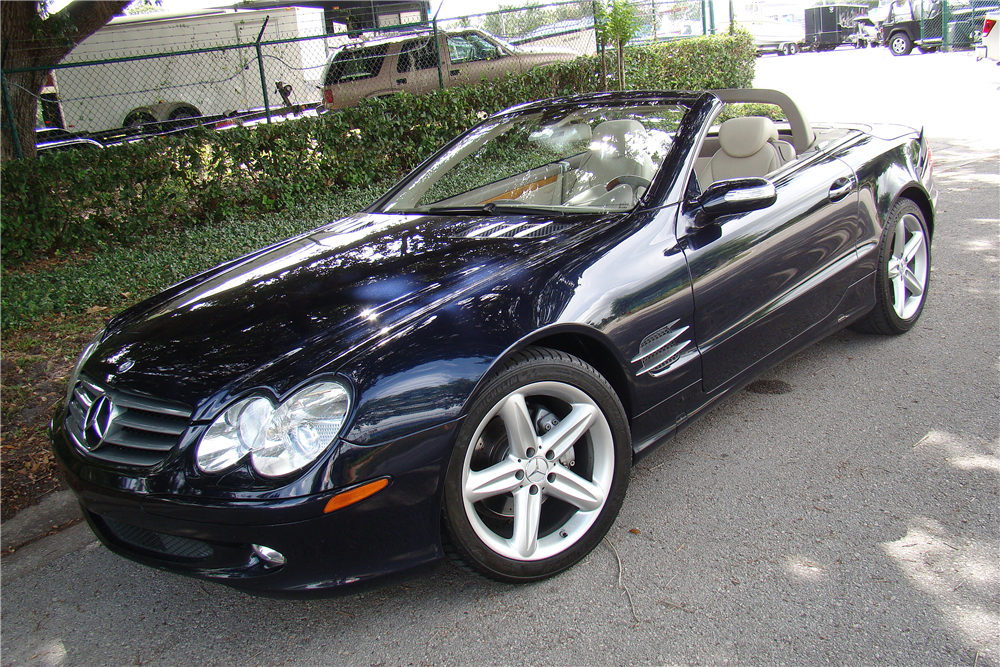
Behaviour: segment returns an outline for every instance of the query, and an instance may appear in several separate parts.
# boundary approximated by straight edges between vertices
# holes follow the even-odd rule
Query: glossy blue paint
[[[585,109],[598,104],[682,105],[688,108],[670,152],[639,205],[630,212],[554,217],[539,215],[418,215],[380,212],[407,179],[365,211],[196,276],[114,318],[82,371],[87,377],[131,395],[172,401],[192,412],[184,433],[160,463],[146,468],[97,461],[70,441],[62,411],[52,423],[53,448],[95,531],[112,550],[137,561],[266,595],[307,596],[349,591],[423,568],[442,558],[440,508],[443,477],[461,422],[491,372],[520,350],[538,343],[577,355],[602,373],[622,399],[637,460],[758,373],[866,313],[874,303],[875,247],[891,204],[906,193],[921,200],[932,226],[936,197],[926,152],[915,132],[845,128],[828,149],[815,150],[773,176],[778,200],[767,208],[708,221],[699,218],[695,164],[721,102],[712,94],[608,93],[534,103],[504,113],[532,113],[542,109]],[[207,425],[233,402],[252,394],[278,401],[320,377],[340,378],[351,386],[352,407],[341,435],[314,463],[285,478],[262,478],[245,462],[221,474],[201,473],[192,454]],[[210,546],[212,557],[185,561],[121,538],[113,522],[136,528],[154,541],[170,535]],[[487,222],[548,222],[548,232],[535,238],[471,238],[468,231]],[[392,481],[384,491],[348,508],[324,515],[325,502],[339,490],[384,476]],[[270,569],[253,556],[250,544],[264,544],[287,555],[287,565]]]

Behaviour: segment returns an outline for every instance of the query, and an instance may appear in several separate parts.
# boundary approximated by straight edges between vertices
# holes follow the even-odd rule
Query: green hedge
[[[401,95],[365,101],[355,107],[314,118],[215,132],[205,130],[94,151],[73,151],[41,156],[36,160],[6,162],[2,167],[2,258],[6,269],[40,256],[107,243],[126,243],[161,230],[286,209],[319,192],[364,185],[405,174],[444,142],[487,115],[517,103],[561,95],[599,90],[598,60],[584,56],[572,62],[541,68],[496,82],[434,92],[424,96]],[[734,36],[715,36],[627,49],[627,89],[698,89],[751,86],[756,55],[751,38],[745,33]]]

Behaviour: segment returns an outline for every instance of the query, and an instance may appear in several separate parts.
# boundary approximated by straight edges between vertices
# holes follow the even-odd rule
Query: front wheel
[[[630,435],[621,402],[606,380],[592,367],[572,355],[543,348],[531,348],[515,356],[488,384],[474,403],[462,428],[445,477],[443,512],[446,548],[453,558],[490,578],[513,583],[528,582],[548,578],[576,564],[598,544],[615,520],[625,497],[631,460]]]
[[[930,238],[923,212],[916,203],[908,199],[901,199],[890,212],[880,243],[878,265],[876,273],[876,306],[863,320],[857,323],[854,328],[861,331],[891,335],[904,333],[912,328],[920,316],[926,300],[931,265]]]
[[[893,35],[890,39],[889,45],[891,51],[894,56],[902,56],[907,55],[912,51],[913,45],[912,41],[907,34],[903,32],[900,32]]]

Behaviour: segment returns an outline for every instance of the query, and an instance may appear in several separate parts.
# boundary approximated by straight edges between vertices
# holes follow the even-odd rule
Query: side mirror
[[[699,227],[706,225],[718,217],[758,210],[771,206],[777,199],[775,185],[765,178],[740,178],[720,181],[713,184],[697,199]]]

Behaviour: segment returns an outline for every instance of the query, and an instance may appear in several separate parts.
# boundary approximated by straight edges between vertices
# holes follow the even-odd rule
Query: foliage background
[[[313,118],[216,132],[205,130],[88,152],[71,151],[3,164],[2,256],[4,265],[2,328],[15,327],[46,313],[82,311],[86,301],[77,298],[98,286],[112,294],[134,292],[118,276],[129,275],[115,267],[81,269],[77,267],[38,268],[24,263],[110,245],[127,248],[157,235],[229,220],[252,220],[261,215],[292,210],[318,197],[332,202],[342,195],[358,209],[367,202],[351,192],[366,192],[368,201],[447,141],[491,113],[522,102],[600,89],[598,59],[584,56],[572,62],[553,65],[487,84],[441,90],[421,97],[406,94],[364,101],[355,107]],[[756,56],[752,38],[745,33],[734,36],[713,36],[626,49],[626,89],[696,89],[751,86]],[[183,265],[185,273],[193,273],[257,247],[229,248],[228,257],[206,252],[204,258]],[[158,279],[144,288],[151,291],[170,284]],[[327,222],[317,217],[314,226]]]

